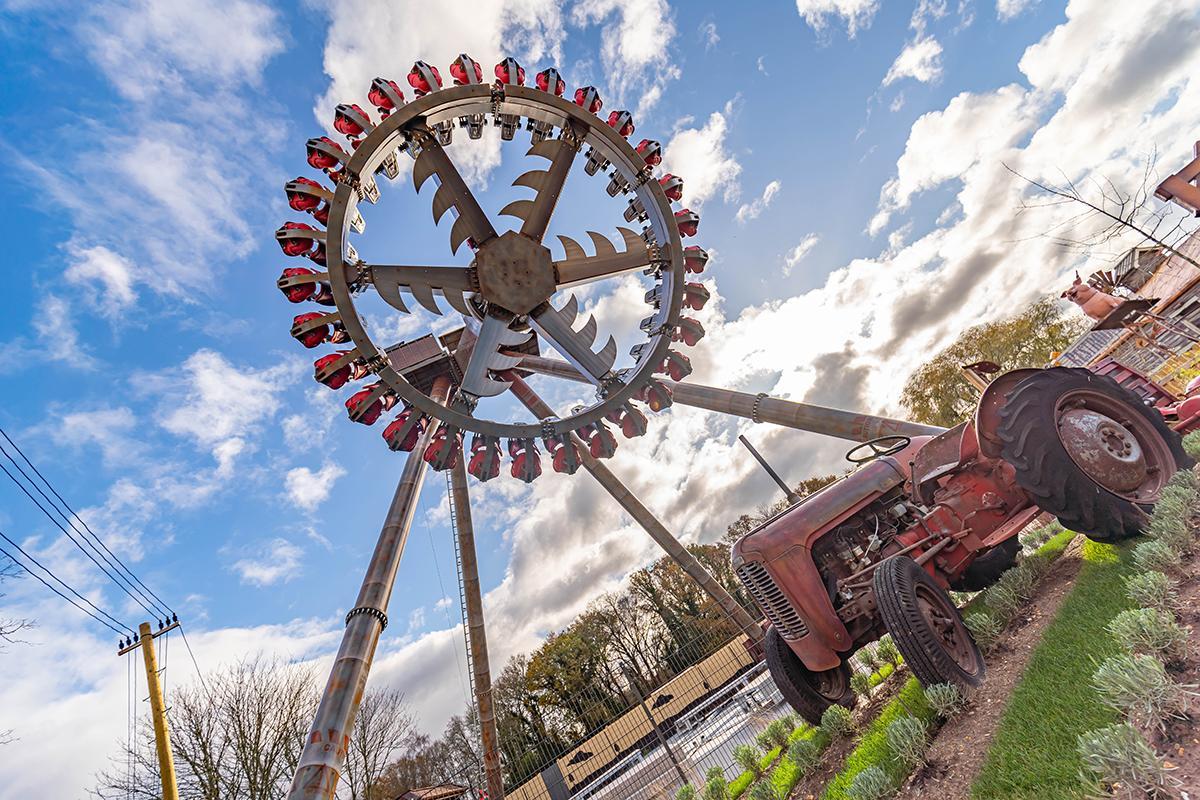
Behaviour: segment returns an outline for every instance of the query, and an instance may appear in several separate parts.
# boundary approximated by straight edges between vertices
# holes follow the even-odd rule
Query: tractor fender
[[[1002,374],[990,383],[981,395],[974,419],[974,426],[980,453],[988,458],[1000,458],[1002,443],[997,434],[1000,421],[999,412],[1015,387],[1025,379],[1043,370],[1037,369],[1019,369]]]

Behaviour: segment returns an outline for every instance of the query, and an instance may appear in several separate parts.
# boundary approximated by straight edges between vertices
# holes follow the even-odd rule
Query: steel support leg
[[[571,439],[579,449],[583,465],[630,516],[644,528],[651,537],[718,605],[726,616],[752,641],[757,642],[762,638],[761,628],[744,608],[733,597],[607,467],[591,455],[587,445],[572,433]],[[508,372],[503,378],[512,382],[510,390],[537,418],[544,419],[554,415],[553,411],[516,373]]]
[[[858,442],[890,435],[923,436],[944,433],[945,428],[878,416],[858,413],[731,390],[663,379],[662,383],[670,389],[675,403],[748,418],[756,422],[765,422]],[[519,368],[528,371],[583,382],[589,382],[572,365],[564,361],[538,356],[523,356]]]
[[[451,471],[450,499],[455,509],[470,647],[484,758],[484,764],[489,800],[504,800],[504,790],[499,751],[484,619],[464,454],[460,451],[456,464]]]
[[[423,455],[437,426],[429,424],[407,459],[359,593],[355,608],[349,612],[342,642],[327,683],[312,727],[305,742],[295,776],[287,796],[289,800],[333,800],[347,754],[350,737],[379,637],[386,624],[386,612],[426,472]],[[446,403],[450,385],[446,379],[438,378],[433,387],[433,399]]]

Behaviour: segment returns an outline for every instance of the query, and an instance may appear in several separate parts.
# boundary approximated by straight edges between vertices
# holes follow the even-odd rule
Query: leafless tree
[[[1117,186],[1108,178],[1089,176],[1083,189],[1064,174],[1062,185],[1054,185],[1027,177],[1005,164],[1007,170],[1048,197],[1044,202],[1023,201],[1018,213],[1065,205],[1079,206],[1078,212],[1063,219],[1042,234],[1061,246],[1085,254],[1117,256],[1122,253],[1104,249],[1112,245],[1126,245],[1131,234],[1140,238],[1135,247],[1151,243],[1162,248],[1166,254],[1175,256],[1198,268],[1200,264],[1194,257],[1180,251],[1178,247],[1195,228],[1194,222],[1175,205],[1155,201],[1154,190],[1158,182],[1156,167],[1157,153],[1153,150],[1147,158],[1140,185],[1132,192]]]
[[[415,720],[402,691],[394,689],[381,689],[365,693],[355,719],[355,723],[343,776],[345,788],[350,800],[375,800],[382,796],[370,790],[379,785],[385,768],[399,753],[412,747],[416,740]]]
[[[0,616],[0,652],[3,652],[4,644],[23,643],[20,637],[21,632],[33,628],[33,622],[28,619]],[[0,583],[21,577],[23,570],[6,556],[0,556]],[[0,747],[15,740],[13,729],[0,730]],[[4,593],[0,593],[0,600],[4,597]]]
[[[181,798],[188,800],[279,800],[283,798],[295,769],[307,727],[316,707],[315,684],[312,671],[266,658],[242,661],[219,673],[207,676],[205,683],[178,688],[168,697],[168,714]],[[161,796],[152,730],[143,725],[139,737],[114,758],[112,770],[99,774],[93,794],[100,798],[151,800]]]
[[[0,616],[0,652],[3,652],[3,644],[20,643],[19,635],[23,631],[33,627],[32,620]],[[22,576],[23,570],[14,562],[10,560],[5,556],[0,556],[0,585],[6,581],[16,579]],[[4,597],[4,593],[0,593],[0,600]]]

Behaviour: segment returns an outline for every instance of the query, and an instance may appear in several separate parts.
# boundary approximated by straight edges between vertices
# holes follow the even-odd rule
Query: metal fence
[[[672,797],[681,784],[702,785],[707,771],[718,766],[729,781],[742,773],[733,756],[738,745],[753,744],[769,723],[792,712],[766,672],[765,664],[747,645],[747,638],[742,636],[718,642],[701,636],[688,645],[697,656],[688,668],[655,686],[644,686],[629,676],[620,695],[630,701],[621,709],[612,709],[612,691],[585,692],[575,699],[580,704],[573,717],[585,719],[592,714],[607,721],[563,746],[561,736],[549,735],[543,742],[531,743],[530,751],[538,760],[531,777],[506,790],[511,800],[618,800],[637,800]]]

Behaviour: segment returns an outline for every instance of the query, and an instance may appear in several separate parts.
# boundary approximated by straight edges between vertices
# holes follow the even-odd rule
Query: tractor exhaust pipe
[[[756,422],[764,422],[858,442],[891,435],[918,436],[936,435],[945,432],[945,428],[785,400],[696,384],[676,382],[662,378],[662,383],[670,389],[675,403],[748,418]],[[516,369],[583,382],[588,382],[570,363],[544,357],[510,353],[523,359]]]

